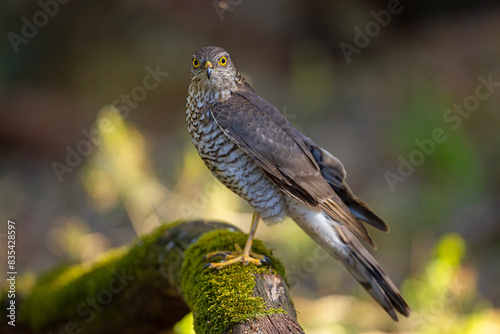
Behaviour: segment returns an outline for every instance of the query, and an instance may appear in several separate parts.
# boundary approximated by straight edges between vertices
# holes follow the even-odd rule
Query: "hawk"
[[[320,245],[334,258],[339,261],[388,313],[394,320],[398,320],[396,311],[408,318],[410,310],[397,288],[370,253],[366,250],[357,238],[361,239],[376,248],[363,223],[369,224],[383,231],[388,231],[388,225],[353,193],[346,182],[346,173],[340,161],[290,124],[283,114],[270,103],[255,93],[253,89],[236,69],[227,51],[220,47],[208,46],[200,49],[193,54],[186,109],[186,119],[191,139],[203,161],[216,178],[232,191],[247,201],[254,211],[249,237],[243,250],[238,245],[236,252],[216,252],[207,254],[207,259],[219,254],[224,257],[223,262],[207,264],[211,268],[219,268],[237,262],[261,264],[267,261],[264,257],[251,251],[252,241],[260,219],[269,224],[280,222],[287,217],[291,218],[316,242]]]

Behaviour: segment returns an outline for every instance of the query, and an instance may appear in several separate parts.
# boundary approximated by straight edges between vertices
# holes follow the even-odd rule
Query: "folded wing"
[[[292,126],[288,121],[275,107],[252,91],[245,90],[232,93],[231,97],[225,101],[215,103],[210,106],[211,115],[224,133],[252,158],[255,162],[280,189],[290,196],[312,208],[324,211],[336,221],[346,226],[353,233],[375,246],[365,227],[336,192],[335,187],[339,189],[340,193],[346,189],[344,185],[345,171],[335,169],[333,165],[329,168],[321,167],[324,163],[316,159],[312,141],[308,142],[305,136]]]

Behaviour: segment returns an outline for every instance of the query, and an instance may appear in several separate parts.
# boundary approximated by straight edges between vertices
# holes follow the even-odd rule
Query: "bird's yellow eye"
[[[200,61],[198,59],[194,58],[192,64],[193,62],[193,67],[196,68],[198,68],[200,65]]]
[[[222,66],[226,66],[227,62],[227,58],[224,56],[219,59],[219,64]]]

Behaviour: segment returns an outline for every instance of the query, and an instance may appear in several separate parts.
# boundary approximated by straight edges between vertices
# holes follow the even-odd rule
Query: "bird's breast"
[[[262,219],[268,223],[280,222],[288,214],[288,210],[284,195],[264,173],[252,159],[221,130],[211,115],[208,107],[212,102],[203,94],[197,94],[193,92],[188,95],[186,118],[189,132],[193,143],[202,159],[214,176],[228,188],[249,202]]]

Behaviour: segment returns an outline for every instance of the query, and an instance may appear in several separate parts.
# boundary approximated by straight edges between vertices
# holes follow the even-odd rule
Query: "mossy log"
[[[13,332],[40,333],[154,333],[170,329],[192,310],[196,333],[304,333],[297,322],[290,294],[284,279],[284,270],[282,265],[260,241],[255,240],[253,246],[255,252],[268,256],[272,261],[270,266],[258,266],[237,264],[220,269],[203,269],[206,263],[205,254],[212,251],[233,250],[235,244],[244,245],[247,236],[231,225],[216,222],[190,221],[164,225],[149,235],[138,239],[132,245],[109,251],[95,262],[57,268],[41,277],[29,295],[21,301],[15,328],[7,325],[0,325],[0,331],[4,333]]]

